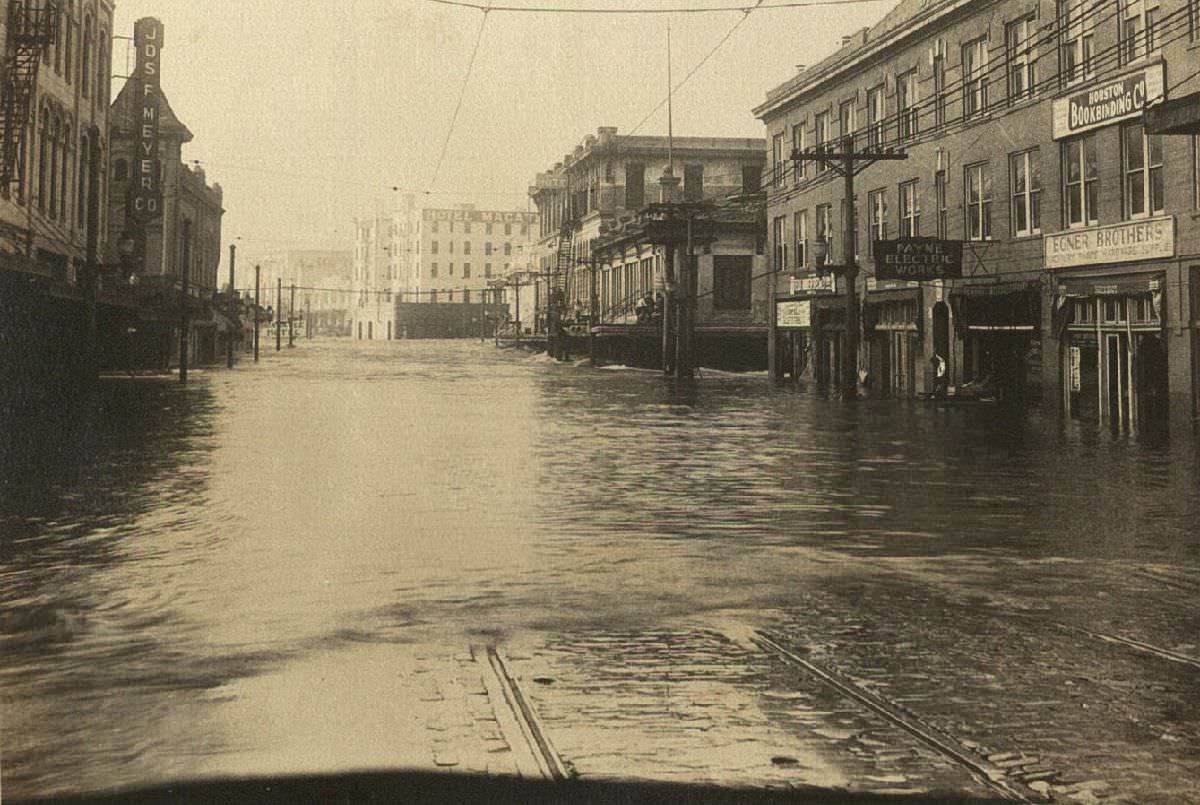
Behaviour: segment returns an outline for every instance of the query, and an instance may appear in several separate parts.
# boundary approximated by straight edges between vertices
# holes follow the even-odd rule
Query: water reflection
[[[103,383],[69,449],[46,451],[52,458],[7,465],[0,517],[0,690],[6,715],[4,785],[17,794],[160,780],[243,766],[260,750],[255,725],[237,706],[240,679],[288,672],[318,654],[350,677],[367,661],[363,646],[422,641],[454,645],[599,626],[638,629],[671,618],[783,606],[803,587],[845,569],[845,556],[935,576],[929,563],[955,556],[954,574],[986,576],[992,590],[1022,583],[1009,563],[1046,558],[1195,564],[1200,558],[1196,454],[1187,439],[1170,445],[1120,440],[1045,418],[983,406],[950,408],[883,402],[844,405],[747,377],[712,374],[691,383],[669,383],[654,373],[557,365],[470,342],[308,345],[234,372],[199,373],[186,390],[169,381],[122,380]],[[353,712],[333,720],[351,730]]]

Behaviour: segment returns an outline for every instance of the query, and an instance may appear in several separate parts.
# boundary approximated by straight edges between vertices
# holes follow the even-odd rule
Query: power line
[[[194,159],[186,161],[190,164],[230,170],[264,173],[330,184],[338,184],[377,189],[386,189],[398,192],[433,195],[518,196],[525,197],[527,193],[511,191],[492,191],[482,192],[474,190],[453,190],[431,191],[409,186],[359,181],[313,174],[300,173],[278,169],[233,164]]]
[[[747,13],[757,9],[782,9],[853,5],[865,5],[869,3],[882,2],[882,0],[791,0],[787,2],[759,3],[753,5],[721,6],[628,8],[521,6],[486,6],[464,0],[426,0],[426,2],[440,5],[484,11],[527,13],[598,14],[625,15],[668,14],[687,14],[737,12]]]
[[[483,11],[483,16],[459,94],[446,136],[430,182],[426,192],[430,193],[436,183],[452,137],[458,116],[460,112],[478,52],[480,48],[490,9],[486,7],[476,6]]]

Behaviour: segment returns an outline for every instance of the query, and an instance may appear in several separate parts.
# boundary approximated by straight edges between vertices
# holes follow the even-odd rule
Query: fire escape
[[[9,0],[7,12],[7,32],[2,76],[3,96],[0,105],[0,160],[0,187],[7,189],[13,184],[24,182],[19,170],[19,156],[24,145],[39,68],[45,49],[56,41],[59,17],[57,0]]]

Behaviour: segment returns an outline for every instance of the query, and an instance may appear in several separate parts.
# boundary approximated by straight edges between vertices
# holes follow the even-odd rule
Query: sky
[[[163,89],[177,115],[196,136],[184,149],[184,160],[198,160],[225,192],[224,241],[238,238],[239,254],[250,258],[288,249],[353,247],[354,217],[391,209],[409,189],[424,207],[470,202],[482,209],[527,209],[529,183],[602,125],[628,133],[667,95],[667,18],[672,30],[672,66],[677,84],[742,17],[742,12],[657,15],[489,13],[412,0],[117,0],[115,34],[131,36],[135,19],[153,15],[164,22]],[[764,129],[751,111],[771,89],[794,75],[797,63],[813,64],[838,48],[841,36],[880,20],[896,0],[868,0],[862,4],[756,11],[674,97],[674,131],[679,136],[764,137]],[[745,5],[750,0],[504,0],[503,5],[625,8]],[[455,126],[450,124],[481,24],[484,31]],[[639,134],[666,134],[666,107],[639,128]],[[114,73],[125,74],[123,67],[125,42],[114,43]],[[434,170],[449,132],[446,155],[435,182]]]

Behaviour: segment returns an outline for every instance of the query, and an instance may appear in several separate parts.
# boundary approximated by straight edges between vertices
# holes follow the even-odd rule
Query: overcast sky
[[[289,248],[351,248],[353,217],[396,204],[395,187],[429,190],[483,13],[412,0],[117,0],[117,35],[131,35],[135,19],[155,15],[164,22],[163,88],[175,111],[196,136],[183,155],[203,162],[210,181],[220,182],[225,192],[225,241],[240,235],[239,250],[247,256]],[[491,209],[525,209],[529,182],[603,124],[627,133],[666,96],[666,16],[647,15],[518,14],[494,12],[488,15],[478,56],[440,176],[423,203],[439,207],[467,201]],[[842,35],[878,21],[896,2],[879,0],[858,5],[756,11],[675,97],[675,134],[763,137],[763,128],[750,111],[770,89],[793,75],[796,63],[814,63],[838,47]],[[676,83],[738,22],[741,11],[671,15]],[[726,5],[750,0],[505,0],[505,5],[643,7]],[[638,133],[666,134],[665,106]],[[114,46],[115,73],[123,73],[124,41]]]

